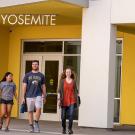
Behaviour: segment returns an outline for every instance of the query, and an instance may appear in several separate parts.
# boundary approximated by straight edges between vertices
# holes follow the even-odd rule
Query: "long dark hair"
[[[14,75],[10,72],[6,72],[4,76],[0,82],[6,81],[6,77],[9,75]],[[12,79],[11,83],[13,81]]]
[[[72,69],[71,67],[66,67],[61,75],[61,79],[60,77],[61,80],[66,78],[66,70],[69,69],[71,70],[71,77],[74,81],[76,78],[75,73]]]

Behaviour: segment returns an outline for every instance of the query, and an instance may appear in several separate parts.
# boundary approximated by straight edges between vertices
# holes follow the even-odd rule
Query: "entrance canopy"
[[[22,49],[22,40],[51,39],[51,40],[58,39],[56,40],[62,39],[80,39],[81,37],[81,32],[82,12],[83,6],[81,6],[81,1],[77,4],[76,5],[75,0],[72,4],[70,0],[69,1],[53,0],[45,0],[43,1],[30,3],[31,2],[35,0],[23,0],[25,3],[20,3],[19,5],[19,0],[16,0],[17,3],[15,4],[15,0],[11,0],[13,2],[8,5],[9,0],[8,0],[7,5],[0,7],[0,18],[2,14],[3,15],[16,15],[17,17],[20,15],[34,15],[35,17],[39,15],[56,15],[56,25],[58,26],[52,26],[44,27],[44,25],[40,27],[41,26],[20,26],[19,24],[15,24],[15,26],[8,23],[4,24],[3,23],[3,18],[1,18],[0,23],[0,56],[0,61],[1,65],[0,70],[0,78],[2,78],[3,74],[8,71],[11,71],[14,75],[14,79],[17,86],[18,90],[20,90],[20,78],[22,78],[20,64],[21,66],[23,62],[21,58],[22,54],[21,55]],[[80,54],[76,54],[74,51],[74,57],[72,53],[70,57],[68,52],[68,56],[65,56],[65,61],[70,61],[77,65],[77,69],[78,68],[79,66],[78,62],[80,61]],[[18,117],[18,110],[19,108],[17,103],[15,102],[12,114],[13,117]],[[74,50],[74,46],[78,52],[78,48],[74,45],[70,45],[72,48],[68,50]],[[16,17],[12,16],[13,17],[8,20],[13,23],[15,18]],[[51,118],[55,120],[57,119],[53,117],[52,117]],[[79,74],[79,69],[76,70]],[[62,40],[62,47],[64,42]],[[66,45],[65,49],[68,45],[66,43]],[[59,53],[63,54],[65,53],[61,52]],[[1,0],[0,5],[2,5],[1,2],[2,0]],[[29,1],[29,3],[26,2],[27,1]],[[19,91],[17,91],[18,93],[19,95]],[[63,69],[62,65],[61,68]],[[64,51],[64,46],[63,49]]]
[[[77,3],[76,0],[46,0],[38,2],[35,1],[34,3],[28,3],[25,1],[24,1],[25,3],[23,4],[17,5],[17,2],[16,4],[13,2],[11,7],[11,4],[10,6],[5,4],[5,7],[0,7],[0,15],[13,14],[18,15],[23,14],[21,15],[25,15],[27,14],[36,16],[40,14],[40,15],[47,14],[52,15],[52,14],[56,15],[56,25],[81,25],[82,19],[82,8],[87,6],[87,2],[89,1],[83,0],[77,0]],[[3,20],[1,16],[0,21],[1,26],[3,24]],[[13,18],[9,20],[11,20],[14,18],[12,17]],[[3,4],[4,6],[4,1]],[[8,23],[7,25],[9,25]],[[14,3],[14,6],[13,4]]]

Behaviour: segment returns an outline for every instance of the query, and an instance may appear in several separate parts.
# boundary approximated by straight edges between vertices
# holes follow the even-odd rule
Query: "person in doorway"
[[[30,128],[30,132],[40,132],[39,123],[38,124],[40,117],[41,113],[42,103],[45,103],[46,99],[46,93],[45,80],[45,76],[40,72],[39,71],[39,61],[35,60],[33,61],[32,62],[32,72],[31,70],[28,74],[27,72],[23,80],[23,96],[22,103],[26,102],[27,103],[28,115],[29,124]],[[35,116],[34,114],[35,112]],[[34,123],[33,121],[34,119]]]
[[[63,134],[66,134],[66,119],[68,116],[69,121],[68,130],[68,134],[73,134],[72,126],[73,124],[73,119],[75,107],[78,103],[77,98],[79,94],[78,93],[78,92],[75,79],[75,75],[70,67],[69,67],[65,69],[61,76],[60,87],[59,85],[58,94],[58,104],[61,108],[61,112],[62,126],[63,130],[62,131]]]
[[[6,72],[3,78],[0,82],[0,89],[1,97],[0,101],[1,107],[0,125],[0,129],[2,129],[3,122],[3,118],[6,118],[6,124],[5,124],[6,126],[5,131],[9,131],[10,117],[12,109],[13,103],[13,97],[14,99],[14,96],[17,101],[16,87],[15,83],[13,81],[13,74],[11,72],[7,72],[7,74]]]

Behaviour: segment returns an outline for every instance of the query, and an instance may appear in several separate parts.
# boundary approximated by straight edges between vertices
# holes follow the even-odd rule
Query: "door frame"
[[[42,62],[43,60],[42,65],[43,63],[42,68],[42,72],[43,74],[45,70],[45,66],[44,62],[49,60],[50,62],[51,60],[54,61],[56,60],[59,61],[59,65],[58,78],[58,85],[56,86],[60,86],[59,85],[60,76],[63,70],[63,68],[62,55],[55,55],[55,56],[51,54],[50,55],[46,54],[47,55],[43,55],[43,58]],[[44,120],[55,121],[60,121],[60,115],[61,117],[60,113],[60,109],[57,103],[57,113],[42,113],[42,114],[40,119]],[[45,116],[45,120],[44,118]]]
[[[28,54],[23,54],[22,59],[21,71],[20,84],[21,84],[20,87],[19,95],[21,98],[22,92],[22,83],[24,75],[25,70],[24,66],[25,68],[25,61],[28,60],[35,60],[36,58],[39,59],[39,64],[42,64],[39,70],[41,72],[44,74],[45,66],[44,61],[47,60],[59,60],[59,64],[58,79],[58,85],[59,87],[60,74],[62,73],[63,69],[63,60],[62,53],[46,53],[48,54],[42,53],[29,53],[31,54],[26,53]],[[57,104],[57,113],[44,113],[46,114],[41,113],[41,115],[40,119],[43,120],[56,121],[60,121],[61,117],[60,119],[60,109]],[[27,119],[27,113],[21,114],[19,111],[19,119]],[[21,101],[18,103],[21,104]],[[20,111],[20,107],[19,105],[19,109]]]

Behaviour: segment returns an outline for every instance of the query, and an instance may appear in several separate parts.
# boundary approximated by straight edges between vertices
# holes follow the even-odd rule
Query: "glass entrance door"
[[[59,80],[60,74],[62,71],[62,66],[63,68],[62,61],[62,56],[55,55],[51,56],[53,55],[26,55],[23,57],[23,61],[22,70],[23,68],[22,76],[24,76],[27,72],[31,71],[31,65],[33,60],[38,60],[39,62],[39,71],[43,73],[45,76],[46,81],[46,85],[47,99],[46,104],[43,104],[42,109],[41,120],[59,121],[60,119],[60,110],[57,105],[57,91]],[[25,114],[20,114],[20,118],[25,119],[27,118],[27,113],[23,113]],[[20,95],[22,95],[22,91],[21,89]],[[21,84],[22,82],[23,77],[21,80]]]
[[[44,75],[45,73],[46,83],[46,88],[47,96],[47,100],[45,105],[43,105],[43,109],[41,117],[41,119],[46,120],[59,121],[60,119],[60,110],[58,106],[57,105],[57,93],[58,83],[60,79],[60,75],[62,71],[62,56],[50,56],[52,55],[48,56],[49,55],[43,57],[42,67],[42,71]]]

